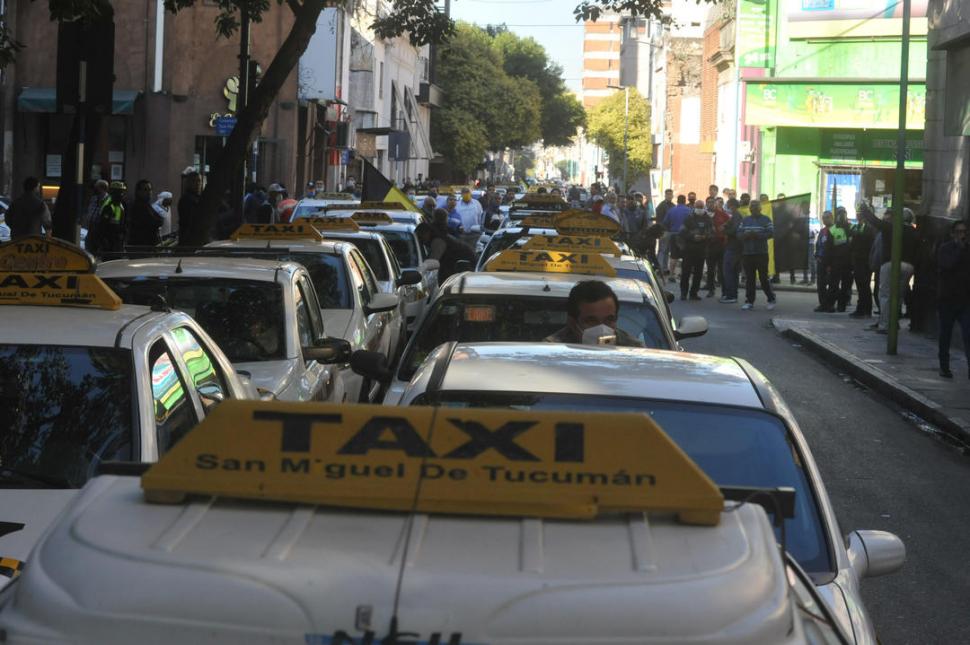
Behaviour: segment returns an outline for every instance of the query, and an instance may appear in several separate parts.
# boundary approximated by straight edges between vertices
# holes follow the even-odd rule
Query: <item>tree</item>
[[[609,159],[610,174],[613,178],[622,176],[624,148],[625,114],[625,91],[616,91],[589,112],[587,116],[587,137],[607,152]],[[634,88],[629,88],[629,120],[627,128],[628,136],[627,147],[629,184],[633,183],[636,177],[648,174],[652,160],[652,140],[650,124],[650,106],[646,99]]]

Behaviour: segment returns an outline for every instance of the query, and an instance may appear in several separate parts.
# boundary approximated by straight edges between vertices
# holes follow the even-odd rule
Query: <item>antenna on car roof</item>
[[[182,258],[179,258],[177,265],[174,271],[175,274],[179,274],[183,273],[182,264]]]

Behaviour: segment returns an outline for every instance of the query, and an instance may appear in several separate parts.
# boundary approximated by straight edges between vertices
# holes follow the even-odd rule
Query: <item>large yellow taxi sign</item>
[[[550,229],[554,228],[554,215],[529,215],[521,220],[521,226],[524,228],[546,228]]]
[[[381,210],[398,211],[409,210],[406,205],[398,202],[378,201],[364,201],[357,205],[360,209],[369,210]]]
[[[562,273],[609,276],[616,276],[616,271],[599,252],[571,252],[548,250],[528,250],[524,249],[509,249],[501,252],[487,262],[483,270],[489,272],[513,272],[518,271],[552,273]]]
[[[0,245],[0,304],[40,305],[49,306],[76,306],[115,310],[121,306],[121,300],[94,272],[94,259],[83,249],[59,240],[35,236],[30,236],[16,239]]]
[[[356,508],[455,514],[572,518],[591,518],[603,512],[676,512],[684,522],[716,525],[724,500],[717,487],[646,414],[592,414],[498,410],[442,410],[420,407],[396,408],[362,405],[299,404],[232,400],[225,402],[142,476],[142,486],[149,501],[178,503],[188,494],[210,495]]]
[[[323,236],[312,224],[302,223],[284,224],[243,224],[232,234],[231,239],[236,240],[246,239],[269,240],[320,240]]]
[[[310,225],[320,231],[347,231],[354,232],[359,231],[358,223],[349,217],[325,216],[316,216],[303,219],[301,221]]]
[[[568,236],[578,236],[589,235],[610,237],[620,232],[620,226],[618,221],[608,216],[590,211],[574,209],[559,214],[555,217],[554,226],[561,235]]]
[[[532,237],[522,246],[522,250],[541,250],[567,252],[611,254],[618,257],[622,254],[619,248],[609,237],[585,236],[570,236],[561,235],[557,236],[538,236]]]
[[[380,211],[371,211],[362,210],[352,213],[352,219],[360,225],[380,225],[393,224],[393,220],[387,213]]]

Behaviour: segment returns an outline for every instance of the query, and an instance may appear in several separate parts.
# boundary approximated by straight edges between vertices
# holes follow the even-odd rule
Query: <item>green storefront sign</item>
[[[820,135],[821,149],[819,155],[820,163],[834,165],[863,163],[870,166],[895,166],[897,148],[896,131],[884,130],[823,130]],[[921,165],[924,159],[923,131],[906,131],[906,165],[916,164]]]
[[[898,128],[899,104],[899,86],[895,84],[782,83],[765,83],[749,82],[747,86],[745,121],[746,125],[845,128]],[[924,126],[926,93],[925,84],[910,84],[907,95],[907,129],[921,130]]]
[[[773,17],[777,10],[777,0],[738,0],[738,10],[736,40],[736,56],[740,67],[766,68],[773,66],[775,47],[775,34]]]

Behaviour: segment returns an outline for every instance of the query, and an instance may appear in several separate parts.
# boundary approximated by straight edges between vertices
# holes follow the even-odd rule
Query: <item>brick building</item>
[[[588,109],[595,107],[598,103],[615,91],[609,86],[617,87],[620,83],[620,73],[622,30],[619,16],[614,14],[602,15],[597,22],[587,21],[584,26],[582,96],[583,106]]]
[[[672,189],[677,194],[695,191],[703,197],[711,178],[711,152],[705,152],[701,145],[702,115],[701,76],[703,53],[701,38],[682,38],[671,36],[665,48],[666,64],[666,106],[664,126],[663,167],[670,170],[671,182],[665,187]]]

